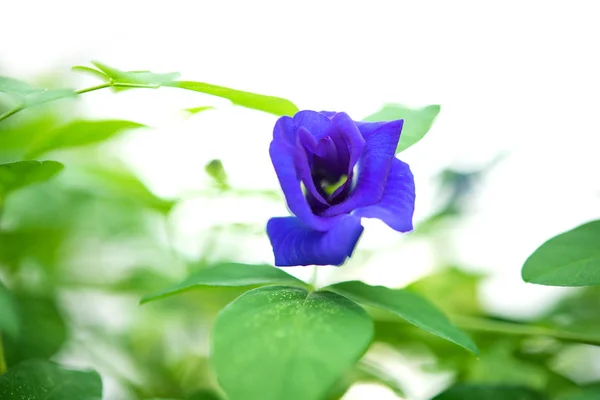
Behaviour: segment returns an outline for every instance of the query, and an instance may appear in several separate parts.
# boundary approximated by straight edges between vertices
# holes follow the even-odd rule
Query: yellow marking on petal
[[[323,190],[329,195],[332,195],[336,190],[347,182],[348,176],[346,175],[342,175],[338,181],[332,184],[327,183],[329,182],[324,181],[322,185]]]

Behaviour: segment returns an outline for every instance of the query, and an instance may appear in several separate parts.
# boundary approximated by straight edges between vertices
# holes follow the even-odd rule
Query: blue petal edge
[[[270,219],[267,225],[267,231],[274,253],[276,266],[337,265],[343,264],[346,259],[351,256],[364,228],[360,225],[360,218],[350,215],[341,219],[331,230],[323,232],[314,230],[295,217],[278,217]]]

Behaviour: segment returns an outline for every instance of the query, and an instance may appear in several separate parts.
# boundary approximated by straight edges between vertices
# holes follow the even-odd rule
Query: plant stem
[[[312,269],[313,267],[312,275],[309,283],[314,289],[318,289],[317,288],[318,270],[319,266],[313,266]]]
[[[0,121],[4,120],[20,111],[24,109],[25,108],[21,105],[18,106],[2,114],[0,114]]]
[[[144,84],[128,83],[111,82],[113,81],[82,89],[73,92],[78,95],[106,88],[114,87],[125,88],[157,88],[157,85]],[[22,104],[21,104],[6,112],[0,115],[0,122],[21,111],[27,108]]]
[[[452,316],[452,321],[459,327],[466,330],[485,332],[500,333],[512,335],[531,336],[547,336],[561,341],[587,344],[591,345],[600,346],[600,336],[595,336],[565,331],[557,330],[553,328],[538,326],[522,324],[512,322],[500,321],[482,318],[461,316]]]
[[[93,91],[111,87],[112,86],[110,82],[106,82],[107,83],[100,84],[92,87],[81,89],[74,92],[77,94],[81,94]]]
[[[4,374],[7,370],[7,368],[4,356],[4,349],[3,344],[2,335],[0,332],[0,375]]]

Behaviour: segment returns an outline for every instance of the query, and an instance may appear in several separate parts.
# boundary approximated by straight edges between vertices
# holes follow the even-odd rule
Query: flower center
[[[339,188],[345,184],[349,176],[345,175],[341,175],[337,181],[335,182],[330,181],[327,179],[321,179],[319,183],[322,190],[329,196],[330,196]]]

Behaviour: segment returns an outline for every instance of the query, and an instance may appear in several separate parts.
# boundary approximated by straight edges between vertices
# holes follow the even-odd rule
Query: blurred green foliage
[[[157,197],[124,161],[109,155],[103,144],[143,125],[127,120],[81,120],[75,112],[43,106],[0,121],[0,326],[3,355],[8,372],[0,377],[0,399],[13,400],[5,389],[32,376],[62,382],[74,375],[81,388],[53,388],[57,400],[100,399],[99,378],[95,373],[66,370],[53,363],[89,366],[100,372],[104,380],[112,382],[122,399],[225,400],[209,361],[209,332],[220,310],[247,290],[241,287],[216,287],[212,267],[232,260],[216,260],[210,255],[211,244],[193,258],[182,255],[167,236],[172,215],[180,200]],[[447,313],[455,324],[469,331],[481,352],[477,358],[455,345],[378,310],[368,309],[375,321],[374,341],[404,356],[429,360],[422,373],[449,372],[452,387],[435,399],[585,400],[599,398],[597,383],[579,381],[568,369],[556,367],[558,359],[569,358],[579,336],[600,339],[600,288],[594,287],[573,291],[546,314],[526,322],[491,316],[478,296],[485,277],[470,272],[455,264],[436,266],[435,272],[406,287],[407,296],[419,294]],[[178,76],[141,71],[125,72],[97,63],[96,68],[78,68],[113,83],[175,86],[230,98],[232,102],[277,114],[293,114],[297,107],[284,99],[261,96],[198,82],[174,81]],[[444,170],[439,179],[441,208],[418,226],[414,235],[426,239],[443,224],[457,222],[468,213],[468,204],[489,167],[473,171]],[[366,358],[355,367],[336,365],[344,377],[331,387],[328,400],[340,399],[353,382],[373,382],[390,387],[397,395],[407,391],[386,366],[372,365]],[[408,120],[400,151],[419,141],[440,111],[434,105],[417,111],[389,105],[382,112],[403,112]],[[1,82],[12,103],[0,108],[0,116],[15,104],[31,105],[67,91],[50,92],[6,80]],[[206,196],[219,196],[226,190],[239,196],[259,194],[266,202],[280,195],[268,191],[254,192],[232,188],[222,163],[215,159],[205,167],[217,190],[202,192]],[[205,226],[210,239],[225,246],[232,253],[238,250],[215,233],[235,228],[243,239],[263,230],[263,226]],[[265,282],[293,284],[288,278],[269,268],[263,282],[243,281],[244,276],[233,276],[248,286]],[[139,299],[155,292],[159,298],[182,290],[186,293],[138,307]],[[595,362],[592,352],[577,355],[576,365]],[[227,362],[228,346],[221,345],[220,365]],[[220,318],[236,317],[236,307]],[[36,395],[25,392],[15,392],[20,396]],[[554,337],[546,332],[564,332]],[[235,386],[235,376],[226,383]],[[203,290],[187,290],[201,285]],[[325,333],[335,332],[335,325]],[[306,330],[313,328],[308,320]]]

